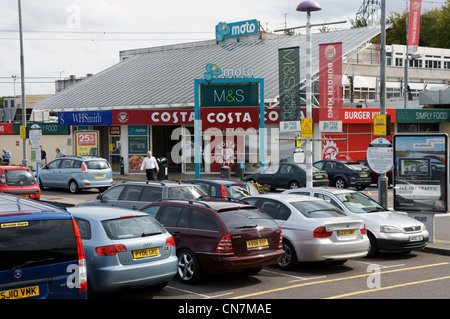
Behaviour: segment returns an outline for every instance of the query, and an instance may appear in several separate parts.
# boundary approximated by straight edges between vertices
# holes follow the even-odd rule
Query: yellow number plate
[[[339,230],[338,232],[338,236],[353,236],[355,235],[355,231],[354,229],[351,229],[347,230]]]
[[[364,173],[359,176],[363,177],[367,177],[369,175],[366,173]]]
[[[157,248],[152,248],[150,249],[145,249],[133,251],[133,256],[136,260],[137,259],[154,256],[158,256],[159,254],[159,249]]]
[[[316,175],[315,177],[317,178],[315,179],[319,179],[323,178],[323,175]]]
[[[32,287],[27,287],[15,289],[10,290],[0,291],[0,299],[19,299],[31,297],[35,296],[39,296],[39,286],[30,286]]]
[[[261,247],[268,246],[268,240],[267,238],[263,238],[261,239],[251,240],[247,241],[247,248],[256,248]]]
[[[96,178],[104,178],[107,176],[104,174],[98,174],[100,175],[95,175]]]

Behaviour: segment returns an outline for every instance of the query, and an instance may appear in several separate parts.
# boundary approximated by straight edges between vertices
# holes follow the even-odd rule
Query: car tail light
[[[278,248],[280,249],[281,248],[282,250],[283,246],[283,241],[282,232],[280,229],[280,235]]]
[[[232,234],[227,234],[222,237],[216,247],[215,252],[215,253],[222,254],[232,254],[234,253],[232,244],[231,235]]]
[[[322,226],[317,228],[316,228],[313,233],[313,236],[316,238],[324,238],[331,237],[333,232],[334,231],[327,231],[326,227]]]
[[[0,183],[6,183],[6,176],[4,171],[0,176]]]
[[[228,196],[224,185],[222,183],[221,188],[221,194],[222,198],[227,198]]]
[[[173,237],[174,236],[171,236],[167,238],[166,241],[165,246],[169,246],[170,245],[174,247],[175,247],[175,241]]]
[[[81,167],[81,171],[83,172],[87,172],[87,170],[88,172],[87,167],[85,163],[82,163]]]
[[[367,235],[367,229],[365,223],[361,229],[360,228],[361,234],[366,235]]]
[[[96,247],[95,250],[98,256],[114,256],[118,253],[121,252],[125,252],[127,251],[126,247],[122,244],[118,244],[114,245],[111,245]]]
[[[79,288],[78,288],[80,293],[86,291],[88,286],[87,281],[87,274],[86,261],[80,233],[77,224],[75,220],[72,220],[73,227],[75,235],[77,250],[78,256],[79,270],[78,274],[79,276],[78,281],[79,279]]]

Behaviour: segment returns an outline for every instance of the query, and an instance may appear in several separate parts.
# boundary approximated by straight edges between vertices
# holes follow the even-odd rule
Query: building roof
[[[194,106],[194,80],[204,78],[206,64],[213,63],[223,68],[230,68],[234,69],[244,67],[254,69],[254,78],[264,78],[265,91],[264,96],[266,102],[275,102],[279,95],[278,76],[278,49],[300,46],[301,71],[306,67],[306,36],[290,36],[271,39],[255,39],[243,42],[244,40],[202,46],[190,45],[171,46],[145,51],[129,58],[64,90],[33,105],[33,110],[72,111],[151,108],[181,108]],[[331,32],[312,34],[312,74],[317,74],[319,69],[318,45],[322,43],[343,42],[344,70],[345,68],[345,58],[366,45],[369,40],[380,33],[380,27],[370,27]],[[305,81],[305,72],[300,71],[301,82]]]

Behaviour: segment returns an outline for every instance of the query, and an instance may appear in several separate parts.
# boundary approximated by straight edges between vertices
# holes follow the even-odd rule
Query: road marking
[[[171,289],[176,290],[187,293],[202,297],[204,299],[211,299],[225,296],[233,294],[233,292],[225,293],[213,296],[206,295],[204,294],[200,294],[195,292],[182,289],[173,287],[171,286],[166,286],[166,288],[170,288]]]
[[[318,284],[335,282],[359,278],[366,277],[373,275],[373,273],[362,274],[353,276],[324,280],[305,283],[277,288],[269,290],[257,292],[231,298],[232,299],[241,299],[271,293],[292,289],[302,287],[314,285]],[[379,274],[384,274],[397,272],[404,271],[420,269],[438,266],[448,265],[450,262],[442,262],[444,263],[439,263],[420,266],[411,267],[399,269],[383,271]]]
[[[294,279],[287,282],[293,282],[311,280],[321,278],[325,278],[326,276],[307,277],[303,277],[291,275],[289,274],[272,271],[271,271],[264,269],[263,268],[262,272],[266,272],[284,276],[289,277]]]
[[[335,299],[342,298],[355,295],[380,291],[384,290],[398,288],[413,285],[431,282],[440,280],[449,279],[450,279],[450,276],[444,276],[446,277],[442,277],[425,280],[413,282],[409,282],[407,283],[394,285],[380,288],[375,288],[367,290],[358,291],[340,295],[329,297],[324,299]]]
[[[360,261],[354,260],[354,262],[359,263],[370,265],[375,265],[379,267],[381,268],[379,269],[391,268],[405,266],[405,264],[389,265],[376,264],[374,263]]]

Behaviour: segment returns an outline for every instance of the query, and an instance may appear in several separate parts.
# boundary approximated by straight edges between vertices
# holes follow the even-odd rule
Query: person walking
[[[9,165],[9,164],[11,157],[12,156],[10,151],[5,149],[3,149],[2,152],[3,152],[2,159],[2,164],[5,165]]]
[[[140,171],[143,172],[145,168],[147,180],[155,180],[157,175],[154,171],[159,172],[159,167],[156,158],[152,156],[151,150],[147,152],[147,157],[145,157],[143,161],[141,166]]]
[[[40,146],[41,150],[41,154],[40,167],[42,167],[47,164],[47,155],[45,149],[44,151],[41,144]]]
[[[56,148],[56,157],[54,158],[64,157],[64,155],[59,148]]]

